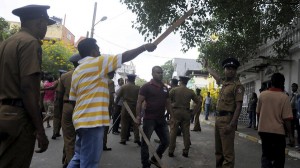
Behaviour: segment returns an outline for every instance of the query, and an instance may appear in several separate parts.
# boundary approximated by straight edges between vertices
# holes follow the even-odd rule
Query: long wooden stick
[[[194,10],[192,7],[188,12],[187,12],[180,18],[174,23],[162,34],[156,39],[153,43],[157,45],[163,40],[177,27],[184,22],[184,20],[192,14]]]
[[[145,134],[141,126],[138,127],[138,128],[140,132],[141,133],[144,140],[148,146],[150,150],[150,151],[154,156],[157,161],[162,168],[166,168],[168,167],[164,164],[162,162],[160,158],[156,152],[154,148],[151,144],[149,140]],[[133,114],[131,110],[126,101],[123,101],[123,103],[126,109],[135,123],[137,123],[137,120]]]

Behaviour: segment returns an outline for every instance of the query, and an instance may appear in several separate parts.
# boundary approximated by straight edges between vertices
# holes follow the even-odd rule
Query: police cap
[[[239,61],[234,58],[229,58],[225,59],[222,63],[223,68],[227,67],[231,67],[238,68],[240,65]]]
[[[48,20],[48,25],[51,25],[57,23],[53,20],[49,19],[49,17],[47,13],[47,9],[51,8],[49,7],[51,6],[43,5],[27,5],[13,10],[12,13],[15,15],[20,17],[21,22],[24,21],[31,20],[35,19],[44,18]]]
[[[79,55],[79,53],[72,55],[69,59],[70,62],[75,63],[79,63],[77,62],[83,58]]]
[[[181,81],[185,83],[186,83],[191,79],[189,77],[185,76],[179,76],[179,81]]]
[[[128,74],[127,76],[128,80],[132,80],[130,81],[135,80],[136,76],[135,74]]]

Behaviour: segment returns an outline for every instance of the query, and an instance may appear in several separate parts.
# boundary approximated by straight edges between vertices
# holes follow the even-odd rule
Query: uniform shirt
[[[144,114],[143,118],[146,119],[164,119],[165,110],[166,106],[167,99],[169,98],[169,94],[168,89],[163,83],[158,83],[152,79],[151,81],[144,84],[140,89],[140,90],[139,94],[145,97],[146,105],[145,113]]]
[[[121,98],[129,104],[136,104],[137,102],[139,91],[140,87],[132,83],[128,83],[124,85],[120,88],[120,90],[118,94]]]
[[[72,70],[68,72],[61,75],[60,80],[60,81],[56,90],[57,91],[61,93],[63,93],[63,99],[64,101],[68,101],[69,99],[70,88],[71,86],[72,75],[74,71],[75,70]]]
[[[176,108],[177,107],[182,108],[189,109],[190,105],[190,101],[192,100],[196,103],[200,102],[199,101],[197,98],[197,97],[193,90],[189,89],[185,86],[181,86],[171,89],[170,94],[170,96],[169,94],[172,103],[172,107]]]
[[[108,76],[107,77],[108,72],[114,71],[121,66],[122,59],[122,55],[113,56],[103,55],[105,56],[93,57],[86,57],[79,61],[80,65],[76,68],[72,76],[71,88],[70,93],[69,100],[77,101],[76,102],[72,118],[74,126],[76,130],[80,128],[90,128],[102,126],[109,126],[109,114],[108,110],[109,102]]]
[[[280,89],[276,89],[272,88],[270,89],[265,91],[260,94],[258,101],[256,111],[258,115],[259,113],[259,120],[258,131],[261,132],[272,133],[284,135],[285,134],[284,127],[284,119],[294,118],[293,117],[291,106],[289,101],[289,97],[283,92]]]
[[[217,103],[217,108],[216,106],[217,111],[225,111],[234,112],[236,107],[236,102],[241,101],[242,103],[243,99],[244,92],[244,88],[242,85],[239,81],[223,81],[222,84],[222,86]]]
[[[41,44],[39,40],[35,38],[32,34],[28,29],[22,28],[20,31],[1,43],[0,48],[0,68],[1,66],[0,73],[0,100],[5,99],[21,99],[21,84],[20,77],[22,77],[41,72],[41,59],[42,53]],[[37,90],[32,90],[32,92],[40,93],[40,88],[35,89]]]

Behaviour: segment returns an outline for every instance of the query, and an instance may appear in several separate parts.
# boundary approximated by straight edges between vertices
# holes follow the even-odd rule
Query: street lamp
[[[97,6],[97,2],[95,2],[94,8],[94,12],[93,17],[91,31],[91,38],[93,38],[94,32],[94,28],[98,23],[107,19],[106,15],[105,17],[104,15],[96,24],[95,22],[96,16]]]

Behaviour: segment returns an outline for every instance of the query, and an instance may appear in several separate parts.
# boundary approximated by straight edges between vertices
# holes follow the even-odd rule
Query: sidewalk
[[[261,141],[257,131],[252,128],[247,128],[246,126],[242,125],[238,125],[238,127],[236,133],[237,136],[241,137],[254,142],[261,144]],[[294,148],[287,146],[285,151],[288,156],[295,158],[300,159],[300,152],[298,151]],[[213,126],[215,126],[215,116],[209,116],[209,120],[204,120],[204,115],[201,114],[200,117],[200,122]]]

